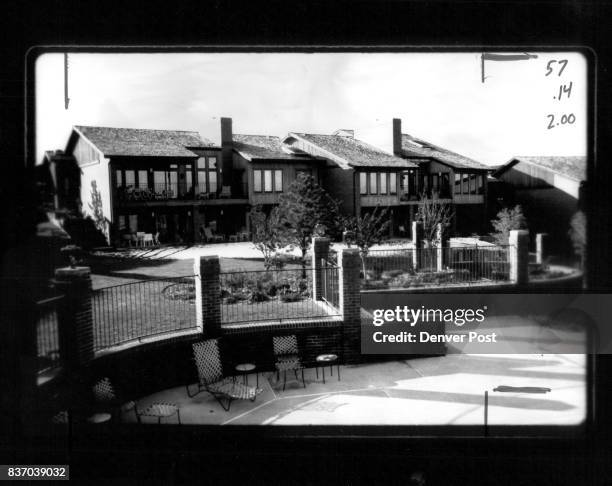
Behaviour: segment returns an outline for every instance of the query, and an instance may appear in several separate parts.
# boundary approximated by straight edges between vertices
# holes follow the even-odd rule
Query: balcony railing
[[[157,183],[153,184],[137,184],[126,186],[117,187],[115,190],[118,201],[123,202],[136,202],[157,201],[180,200],[202,200],[231,198],[235,199],[248,198],[248,191],[246,183],[233,184],[232,186],[225,186],[213,192],[209,191],[206,184],[187,185],[176,183]]]

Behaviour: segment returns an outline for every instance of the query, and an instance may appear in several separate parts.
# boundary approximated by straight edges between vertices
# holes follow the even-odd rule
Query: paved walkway
[[[273,373],[261,373],[259,382],[263,392],[254,403],[247,401],[233,401],[230,412],[225,412],[211,396],[204,392],[193,398],[187,397],[184,386],[167,390],[141,399],[140,406],[157,401],[168,401],[180,405],[182,421],[186,424],[216,424],[341,425],[479,425],[483,423],[484,409],[484,391],[489,390],[489,424],[494,425],[538,424],[543,425],[570,425],[582,423],[586,413],[586,363],[583,355],[483,355],[455,354],[444,356],[341,367],[341,382],[328,374],[326,384],[316,377],[314,369],[306,370],[306,388],[296,381],[288,382],[285,392]],[[545,394],[497,393],[490,391],[500,385],[546,387],[553,391]],[[250,383],[255,384],[255,375],[250,375]],[[133,415],[125,420],[135,420]]]

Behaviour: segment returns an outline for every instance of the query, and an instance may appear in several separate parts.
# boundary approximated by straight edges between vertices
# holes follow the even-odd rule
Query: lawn
[[[94,341],[96,350],[144,337],[171,331],[196,329],[195,289],[192,279],[180,279],[193,274],[193,260],[161,260],[126,258],[99,254],[90,256],[86,262],[92,269],[94,328]],[[291,263],[274,278],[265,278],[265,292],[257,293],[257,281],[264,273],[263,260],[220,258],[221,272],[239,272],[227,276],[232,282],[231,287],[226,283],[226,277],[222,278],[223,293],[221,300],[223,323],[229,323],[321,317],[330,315],[326,310],[310,298],[311,281],[301,279],[300,267]],[[302,285],[300,289],[287,286],[289,280],[293,286]],[[286,295],[281,298],[283,291]]]

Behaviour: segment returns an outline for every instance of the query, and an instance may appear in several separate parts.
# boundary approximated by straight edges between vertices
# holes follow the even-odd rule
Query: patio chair
[[[206,240],[206,242],[223,242],[225,238],[221,235],[213,234],[211,228],[207,227],[205,228],[204,229],[204,233]]]
[[[295,377],[299,381],[297,372],[301,370],[302,380],[304,388],[306,388],[304,377],[304,367],[301,362],[297,343],[297,339],[295,335],[289,335],[287,336],[273,336],[273,342],[274,354],[276,361],[275,365],[277,372],[277,381],[280,381],[280,372],[282,371],[284,375],[283,386],[283,391],[285,390],[287,378],[287,370],[294,371]]]
[[[110,409],[112,416],[121,418],[122,414],[133,410],[137,415],[136,402],[132,400],[124,402],[120,400],[109,378],[108,377],[104,377],[97,382],[92,388],[93,396],[95,404]]]
[[[192,345],[199,378],[198,384],[198,391],[191,395],[189,385],[186,386],[188,396],[192,397],[203,391],[210,393],[219,403],[225,411],[229,411],[232,401],[236,399],[247,399],[254,402],[257,396],[262,390],[237,382],[233,376],[227,377],[223,376],[222,366],[217,339],[210,339]]]

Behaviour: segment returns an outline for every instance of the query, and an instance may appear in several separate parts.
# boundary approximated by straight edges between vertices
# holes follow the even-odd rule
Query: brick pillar
[[[361,357],[360,351],[361,349],[361,329],[360,310],[361,306],[359,273],[360,275],[361,259],[358,249],[343,249],[339,254],[339,305],[343,320],[342,347],[343,361],[346,363],[356,363],[360,361]]]
[[[419,259],[421,252],[422,246],[424,233],[423,228],[423,223],[419,221],[413,221],[412,226],[412,241],[414,250],[413,253],[413,268],[416,272],[419,266]]]
[[[322,290],[322,283],[323,277],[321,269],[323,266],[322,260],[327,260],[329,255],[330,239],[326,237],[314,237],[312,245],[313,250],[312,255],[313,281],[313,300],[321,300]]]
[[[509,237],[509,256],[510,270],[509,274],[511,282],[517,285],[525,285],[528,280],[529,243],[529,232],[526,230],[511,230]]]
[[[443,225],[439,223],[437,226],[436,235],[436,255],[437,271],[440,272],[444,270],[446,266],[448,250],[445,249],[448,247],[448,240],[447,231],[444,230]]]
[[[537,233],[536,236],[536,263],[540,264],[544,263],[545,257],[545,243],[547,235],[546,233]]]
[[[94,356],[94,340],[93,325],[91,272],[89,267],[57,268],[55,274],[55,284],[59,291],[66,296],[60,301],[57,309],[60,355],[67,368],[72,369],[78,368],[90,362]]]
[[[201,322],[203,334],[207,337],[218,337],[221,333],[221,306],[220,267],[219,258],[216,254],[209,256],[202,256],[194,258],[194,269],[196,285],[196,318],[199,326]]]

